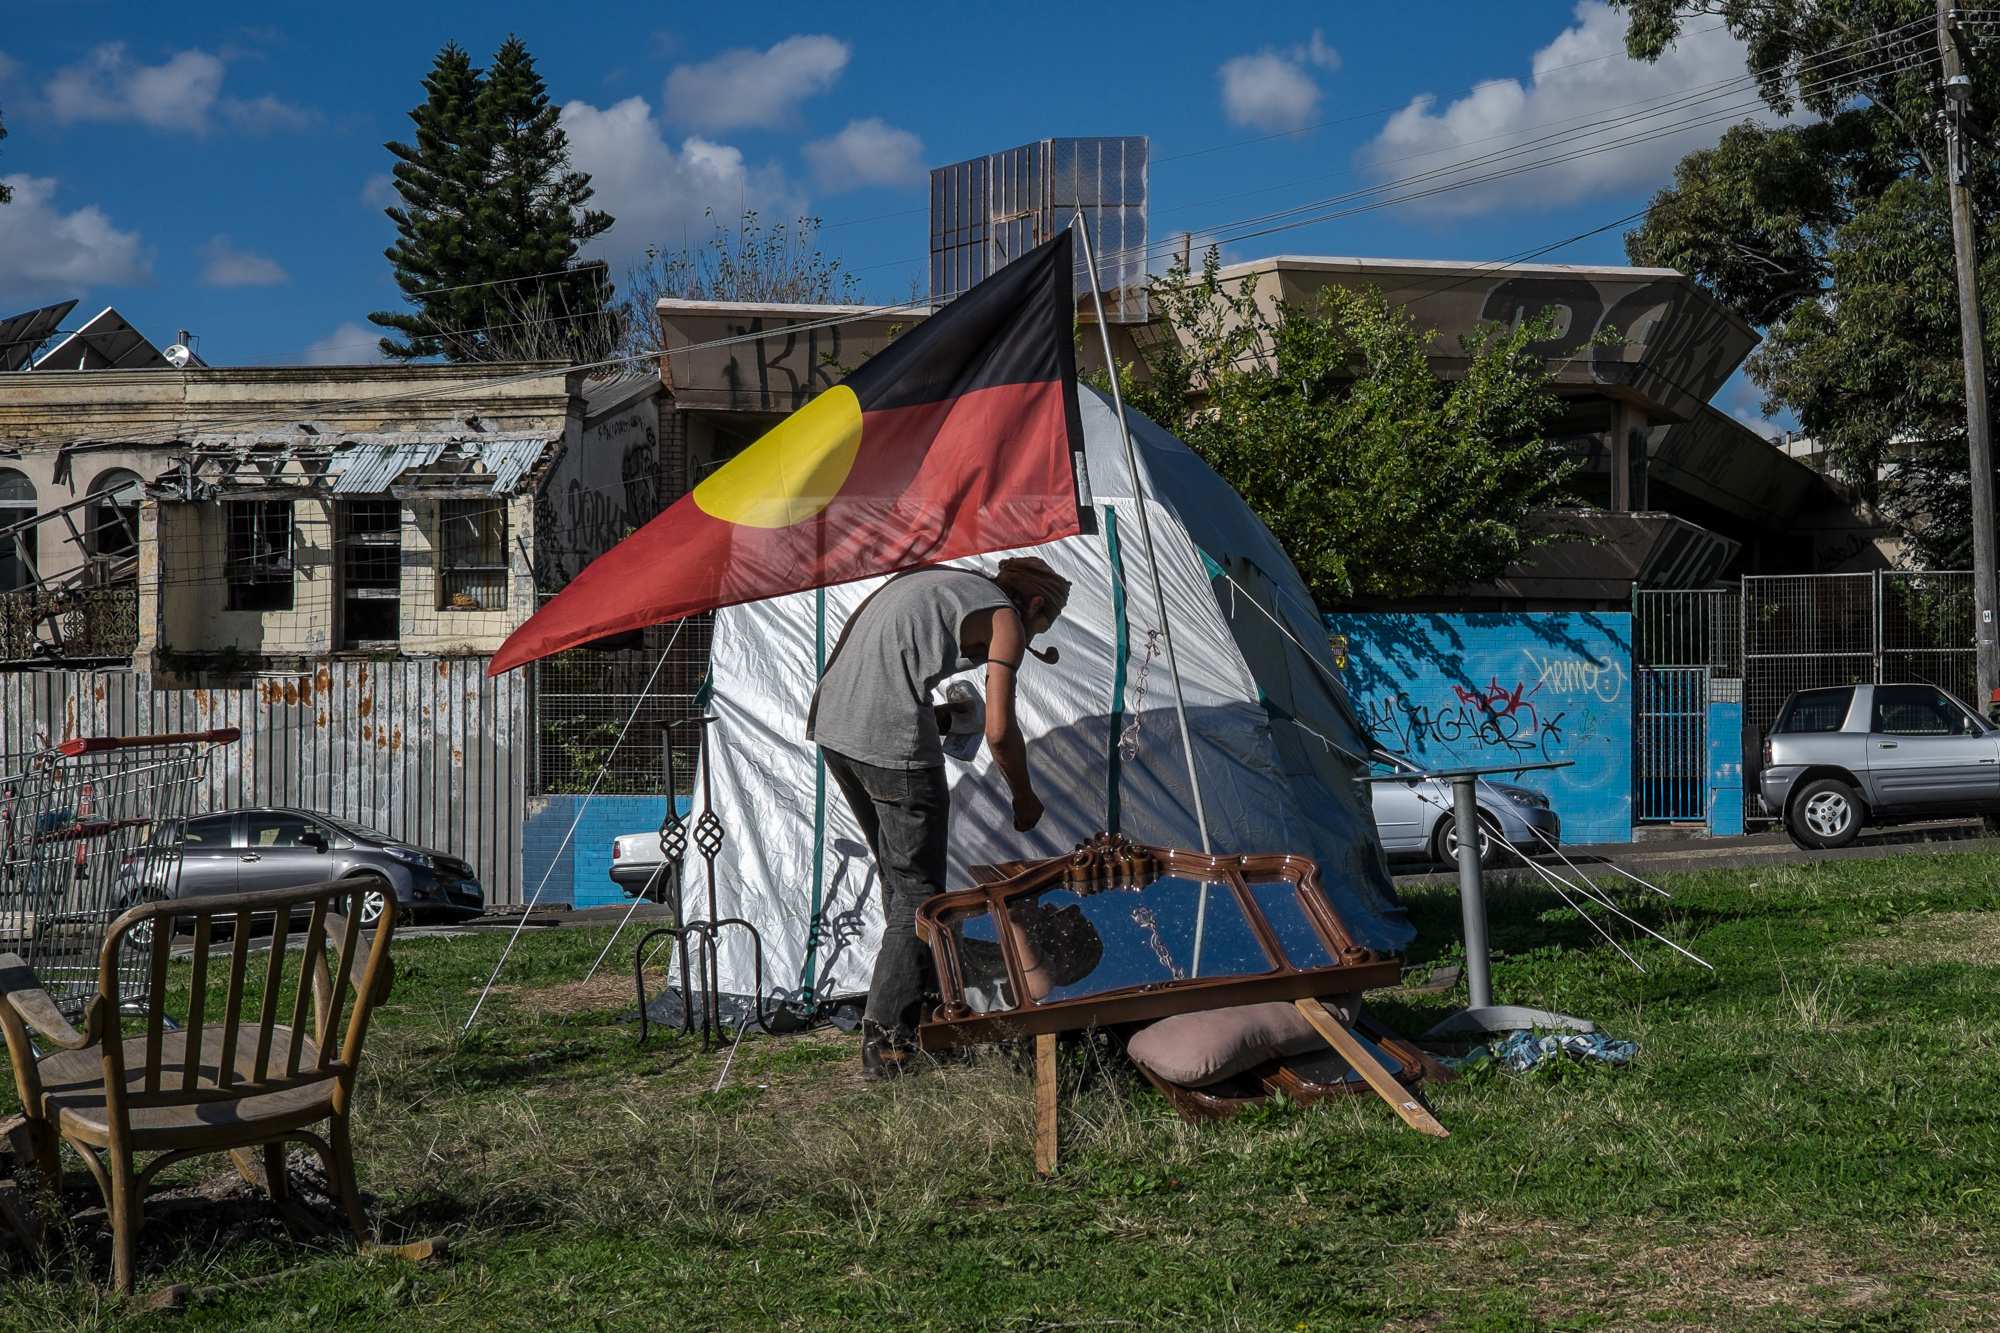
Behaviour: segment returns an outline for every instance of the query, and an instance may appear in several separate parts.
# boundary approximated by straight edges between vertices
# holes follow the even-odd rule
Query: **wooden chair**
[[[306,887],[175,900],[137,906],[113,921],[99,955],[100,983],[77,1032],[20,957],[0,954],[0,1020],[24,1113],[23,1134],[45,1182],[59,1183],[58,1143],[68,1143],[90,1168],[108,1207],[113,1238],[113,1284],[130,1294],[143,1199],[160,1169],[188,1157],[229,1151],[246,1177],[254,1180],[252,1149],[261,1151],[263,1184],[280,1208],[289,1208],[285,1143],[304,1142],[320,1155],[358,1241],[369,1239],[356,1184],[349,1124],[355,1077],[371,1013],[388,991],[395,896],[384,879],[368,876]],[[183,932],[193,935],[187,1014],[181,1027],[170,1028],[166,1007],[170,950]],[[119,960],[124,949],[149,951],[148,983],[142,996],[121,994]],[[387,906],[370,931],[360,926],[363,895],[381,890]],[[208,1013],[209,967],[224,963],[222,1012]],[[245,1013],[246,990],[254,967],[264,975],[261,998]],[[252,944],[253,927],[269,922],[270,937]],[[129,1015],[137,1035],[125,1035]]]

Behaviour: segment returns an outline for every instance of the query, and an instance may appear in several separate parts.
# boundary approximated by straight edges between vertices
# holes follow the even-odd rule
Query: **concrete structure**
[[[1696,587],[1742,573],[1803,572],[1842,567],[1872,550],[1877,528],[1835,484],[1708,403],[1758,341],[1752,329],[1677,270],[1617,266],[1503,265],[1280,255],[1221,269],[1223,280],[1254,284],[1260,308],[1274,316],[1280,304],[1309,309],[1326,287],[1372,287],[1435,336],[1430,364],[1444,378],[1463,372],[1461,340],[1483,324],[1514,325],[1547,314],[1554,333],[1532,349],[1545,359],[1565,409],[1554,430],[1582,466],[1571,486],[1589,508],[1550,515],[1549,524],[1580,539],[1540,549],[1486,588],[1466,588],[1430,601],[1438,606],[1613,607],[1624,605],[1633,587]]]

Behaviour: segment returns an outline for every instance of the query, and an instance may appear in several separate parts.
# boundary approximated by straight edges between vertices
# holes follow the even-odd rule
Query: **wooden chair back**
[[[372,1009],[388,990],[396,894],[385,878],[370,875],[296,888],[197,897],[144,904],[122,914],[112,925],[101,950],[93,1027],[102,1033],[109,1123],[128,1126],[131,1109],[243,1099],[332,1081],[333,1110],[345,1114]],[[176,1041],[167,1041],[169,965],[176,942],[192,938],[187,1006]],[[121,985],[120,957],[127,948],[149,951],[144,992],[127,996]],[[142,1064],[128,1065],[120,1017],[136,1015],[140,1026]],[[370,892],[382,892],[385,910],[371,928],[361,926],[362,899]],[[223,985],[220,1012],[210,1009],[211,979]],[[257,976],[262,978],[261,995],[251,996]],[[268,939],[254,937],[268,923]]]

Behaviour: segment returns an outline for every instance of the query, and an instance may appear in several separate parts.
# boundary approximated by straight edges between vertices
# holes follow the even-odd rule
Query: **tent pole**
[[[1117,364],[1110,340],[1101,297],[1101,287],[1088,223],[1080,207],[1073,220],[1081,235],[1086,266],[1089,273],[1093,308],[1101,336],[1113,401],[1134,496],[1174,698],[1176,720],[1184,754],[1203,854],[1213,855],[1198,769],[1185,709],[1182,681],[1178,668],[1148,511],[1146,490],[1136,456],[1120,388]],[[1198,977],[1205,922],[1207,887],[1205,883],[1197,904],[1192,974]]]

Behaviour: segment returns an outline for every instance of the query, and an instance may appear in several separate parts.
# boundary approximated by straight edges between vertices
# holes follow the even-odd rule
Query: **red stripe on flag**
[[[1079,527],[1062,384],[1045,381],[984,388],[939,402],[864,413],[862,439],[853,468],[838,493],[818,515],[781,529],[754,528],[711,517],[686,496],[593,563],[508,639],[489,665],[491,675],[596,639],[717,608],[1077,534]]]

